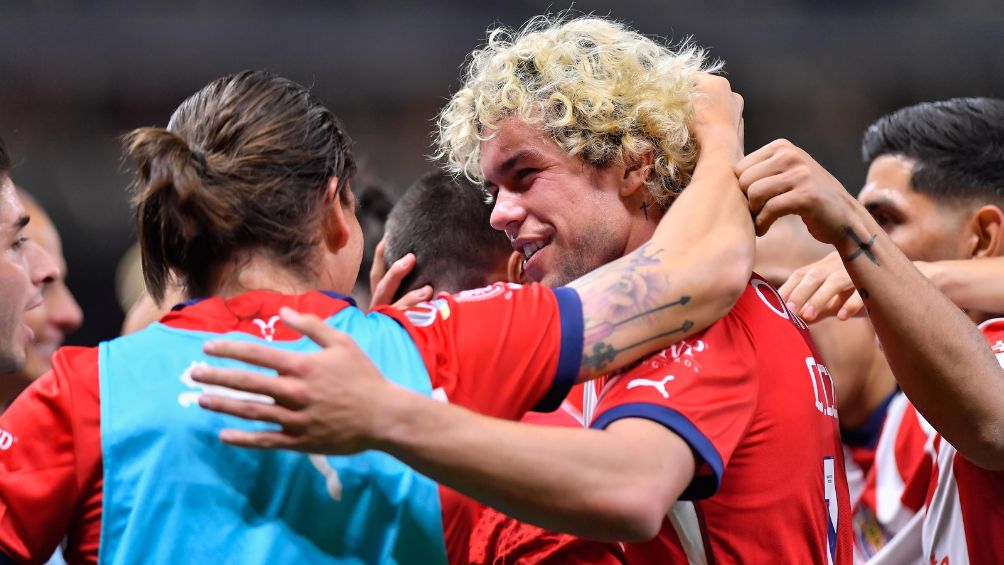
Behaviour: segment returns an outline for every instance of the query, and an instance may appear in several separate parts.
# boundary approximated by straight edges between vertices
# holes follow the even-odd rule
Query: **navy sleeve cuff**
[[[640,402],[617,405],[596,417],[591,427],[597,429],[604,429],[615,421],[626,418],[642,418],[660,423],[681,437],[698,457],[697,468],[701,468],[701,459],[712,469],[712,476],[694,474],[694,478],[681,495],[679,500],[697,500],[707,498],[715,494],[719,487],[723,471],[723,461],[717,450],[706,436],[684,416],[675,410],[665,406]]]
[[[584,335],[582,307],[580,298],[575,290],[566,287],[552,289],[558,305],[561,327],[561,339],[558,366],[550,389],[544,397],[532,410],[538,412],[551,412],[558,408],[576,382],[580,368],[582,356]]]

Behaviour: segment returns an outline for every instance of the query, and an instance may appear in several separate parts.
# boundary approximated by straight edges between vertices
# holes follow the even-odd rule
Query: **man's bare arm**
[[[765,230],[776,218],[788,214],[799,214],[817,240],[834,245],[849,276],[862,298],[890,366],[900,386],[920,413],[961,453],[975,463],[990,469],[1004,469],[1004,376],[988,344],[971,320],[927,279],[894,244],[866,210],[835,179],[804,152],[786,141],[777,141],[749,155],[739,166],[740,182],[757,214],[755,223]],[[797,289],[784,293],[791,296]]]
[[[582,300],[585,334],[580,382],[623,367],[644,356],[701,331],[728,313],[748,284],[754,256],[754,239],[747,201],[739,189],[733,166],[741,156],[741,101],[722,77],[705,76],[701,92],[708,98],[699,102],[694,130],[701,147],[701,156],[691,182],[664,216],[651,240],[633,252],[592,272],[568,285],[577,290]]]
[[[1004,257],[993,257],[962,260],[927,262],[915,262],[915,266],[940,290],[954,303],[964,309],[996,314],[1004,314],[1004,287],[1001,283],[1004,278]]]

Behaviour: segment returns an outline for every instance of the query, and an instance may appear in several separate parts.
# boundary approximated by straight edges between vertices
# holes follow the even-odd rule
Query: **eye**
[[[519,169],[516,173],[516,178],[521,181],[524,180],[531,175],[539,171],[535,168],[525,168]]]
[[[875,220],[883,230],[887,231],[893,227],[896,223],[890,214],[886,212],[882,211],[876,211],[871,214]]]
[[[16,250],[20,250],[28,240],[28,238],[23,236],[19,236],[13,243],[11,247]]]
[[[883,207],[877,206],[867,208],[870,214],[883,230],[888,232],[890,230],[901,223],[900,217],[896,214]]]

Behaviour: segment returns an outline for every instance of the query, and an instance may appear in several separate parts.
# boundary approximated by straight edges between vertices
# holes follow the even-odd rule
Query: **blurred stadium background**
[[[357,143],[364,183],[376,183],[395,195],[427,168],[432,117],[457,84],[458,66],[494,22],[517,26],[535,14],[568,8],[569,4],[528,2],[310,0],[299,2],[181,0],[80,2],[75,0],[41,0],[0,3],[0,130],[15,159],[14,179],[36,195],[61,229],[70,271],[69,283],[87,315],[84,327],[70,338],[70,343],[88,345],[117,334],[122,315],[113,293],[115,265],[135,238],[125,188],[129,179],[120,157],[117,137],[135,126],[165,125],[171,111],[184,98],[215,77],[246,68],[265,68],[308,85],[343,119]],[[578,1],[572,8],[625,20],[645,33],[679,40],[690,35],[727,63],[728,77],[746,99],[747,150],[785,136],[807,149],[855,192],[864,178],[859,153],[860,133],[876,117],[909,103],[959,96],[1004,96],[1004,4],[999,0],[946,1],[918,0],[779,0],[758,2],[620,0],[616,2]]]

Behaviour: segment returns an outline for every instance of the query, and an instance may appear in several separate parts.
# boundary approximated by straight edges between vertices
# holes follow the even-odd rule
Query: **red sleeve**
[[[96,349],[64,348],[53,357],[53,370],[39,378],[0,417],[0,552],[17,561],[44,561],[51,556],[64,537],[69,541],[66,557],[69,562],[96,563],[100,533],[101,487],[100,415]]]
[[[988,320],[979,325],[979,327],[995,354],[1000,365],[1004,368],[1004,318],[997,318]]]
[[[750,331],[734,309],[730,314],[706,330],[649,358],[628,372],[613,379],[605,386],[591,428],[605,428],[615,421],[625,418],[645,418],[664,425],[687,442],[697,458],[698,466],[694,479],[682,495],[680,499],[697,499],[709,497],[717,491],[723,470],[744,434],[753,416],[757,400],[756,355]]]
[[[451,402],[493,416],[516,420],[529,410],[550,411],[558,407],[576,381],[581,360],[583,341],[581,301],[575,291],[568,288],[549,289],[538,284],[523,286],[504,283],[497,283],[484,288],[441,297],[405,310],[386,308],[378,309],[402,323],[416,343],[428,367],[433,386]]]
[[[470,556],[468,562],[472,565],[492,565],[502,563],[510,563],[523,565],[562,564],[619,565],[625,562],[624,548],[620,543],[592,541],[567,534],[556,533],[517,521],[487,506],[482,512],[471,539]]]

